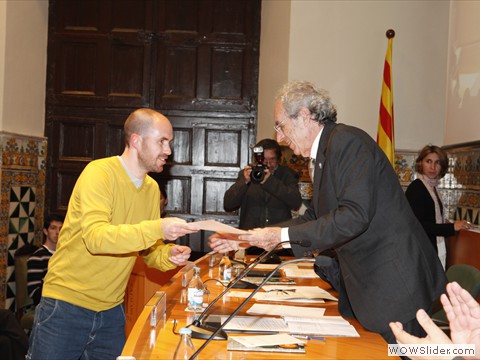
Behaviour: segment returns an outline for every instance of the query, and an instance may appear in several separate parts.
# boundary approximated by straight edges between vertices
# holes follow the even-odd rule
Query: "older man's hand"
[[[238,250],[240,248],[240,244],[238,241],[226,239],[222,238],[221,234],[216,233],[216,234],[211,235],[209,238],[208,244],[210,248],[219,253],[226,253],[233,250],[234,251]]]
[[[267,228],[261,228],[250,230],[248,234],[240,235],[239,239],[243,241],[248,242],[250,246],[255,246],[266,250],[270,250],[276,247],[281,240],[281,227],[269,227]]]

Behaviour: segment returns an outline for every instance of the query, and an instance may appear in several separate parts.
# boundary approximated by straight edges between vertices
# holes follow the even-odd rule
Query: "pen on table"
[[[299,339],[314,340],[326,341],[326,338],[324,337],[309,336],[303,335],[294,335],[296,334],[292,335],[292,336]]]

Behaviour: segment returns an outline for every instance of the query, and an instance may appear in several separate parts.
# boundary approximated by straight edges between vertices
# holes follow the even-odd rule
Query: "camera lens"
[[[259,183],[264,180],[265,175],[263,166],[257,166],[253,168],[251,174],[251,178],[252,182]]]

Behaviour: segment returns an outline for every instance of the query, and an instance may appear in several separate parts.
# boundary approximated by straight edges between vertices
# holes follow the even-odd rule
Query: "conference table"
[[[150,359],[172,359],[181,335],[173,333],[192,322],[194,313],[186,311],[187,305],[187,295],[186,284],[191,276],[193,266],[200,266],[200,275],[210,293],[208,298],[209,302],[224,290],[224,286],[214,279],[219,279],[218,268],[219,255],[212,252],[183,268],[164,285],[158,291],[146,305],[134,325],[127,339],[122,355],[127,359],[145,360]],[[199,354],[197,359],[216,359],[220,360],[249,359],[387,359],[396,359],[387,355],[387,344],[380,335],[366,330],[355,319],[347,319],[356,329],[361,337],[326,337],[325,341],[319,340],[308,340],[305,346],[306,354],[265,352],[227,351],[227,341],[221,340],[212,340]],[[230,297],[224,296],[210,309],[209,314],[229,315],[246,299],[239,297]],[[300,286],[318,286],[329,291],[332,295],[337,296],[336,292],[325,282],[318,278],[298,278],[294,281]],[[312,307],[322,307],[326,308],[325,315],[339,315],[337,302],[328,300],[324,303],[298,303],[294,305]],[[237,315],[247,315],[246,312],[256,301],[252,298]],[[193,339],[193,344],[198,350],[206,340],[200,339]],[[164,308],[158,309],[154,308],[161,298]],[[285,305],[285,301],[278,304]],[[158,323],[152,322],[152,318]]]

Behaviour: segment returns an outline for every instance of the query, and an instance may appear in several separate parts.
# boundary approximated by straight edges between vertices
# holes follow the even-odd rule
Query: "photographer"
[[[259,151],[253,151],[258,164],[254,168],[254,175],[252,180],[252,166],[247,166],[240,172],[237,181],[226,192],[224,196],[224,207],[226,211],[233,211],[240,208],[240,218],[239,229],[250,229],[269,226],[287,220],[291,218],[291,211],[300,207],[302,201],[298,186],[298,174],[286,166],[280,166],[281,155],[281,148],[275,140],[269,139],[263,139],[253,149],[263,148],[263,154]],[[258,248],[249,248],[247,252],[252,253],[258,252]],[[264,165],[263,176],[259,176],[261,165]]]

